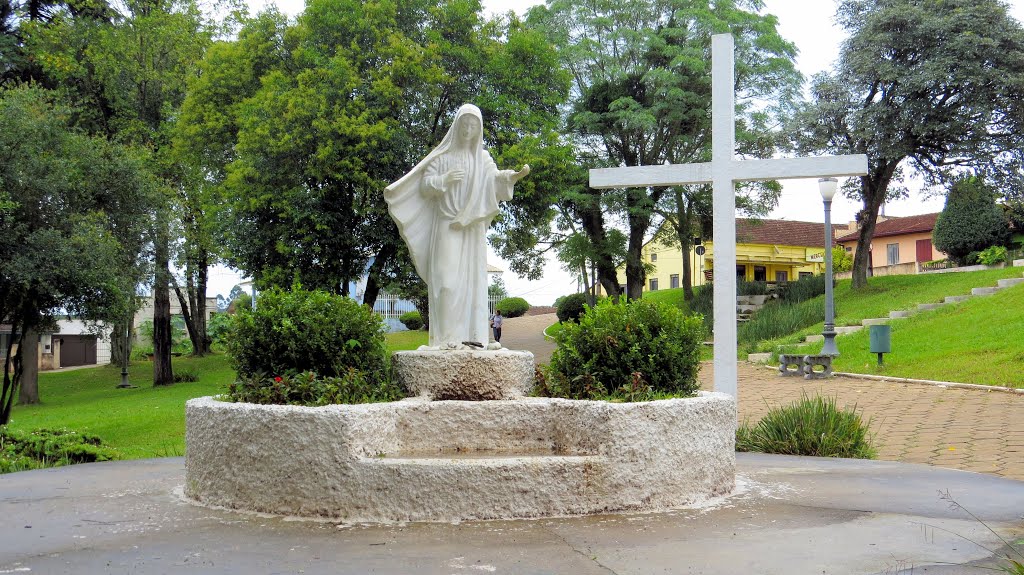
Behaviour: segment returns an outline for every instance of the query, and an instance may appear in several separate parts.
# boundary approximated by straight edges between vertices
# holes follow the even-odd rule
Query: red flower
[[[275,383],[276,382],[281,382],[282,380],[283,379],[279,376],[278,376],[274,378]]]

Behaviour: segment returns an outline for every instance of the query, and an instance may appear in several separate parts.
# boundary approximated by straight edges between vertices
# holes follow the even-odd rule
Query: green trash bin
[[[872,325],[869,332],[870,348],[870,352],[878,354],[878,365],[883,366],[883,354],[891,352],[891,326],[887,325]]]

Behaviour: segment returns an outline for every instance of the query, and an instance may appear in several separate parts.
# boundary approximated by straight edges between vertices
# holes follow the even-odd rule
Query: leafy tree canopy
[[[956,180],[947,195],[945,207],[938,217],[933,233],[935,247],[957,261],[963,263],[969,253],[983,250],[991,246],[1005,246],[1010,236],[1009,223],[1003,209],[995,203],[996,194],[981,178],[972,176]]]
[[[836,18],[851,36],[844,42],[836,70],[815,76],[812,89],[813,101],[802,110],[794,124],[797,145],[805,151],[845,154],[864,153],[869,157],[869,173],[848,185],[847,193],[863,201],[857,217],[862,226],[854,264],[854,287],[867,286],[868,250],[881,203],[907,193],[899,184],[905,172],[917,172],[931,184],[948,181],[967,170],[975,171],[1010,195],[1021,189],[1021,161],[1024,148],[1024,84],[1019,80],[1024,74],[1024,28],[1008,14],[1006,5],[998,0],[842,0]]]

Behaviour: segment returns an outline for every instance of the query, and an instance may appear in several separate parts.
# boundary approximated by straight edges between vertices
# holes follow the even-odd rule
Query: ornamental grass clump
[[[856,412],[856,406],[850,411],[837,408],[835,398],[809,397],[804,393],[800,400],[788,406],[772,408],[756,426],[741,425],[737,431],[736,440],[737,451],[753,451],[767,453],[827,457],[859,458],[870,459],[876,457],[869,428],[870,422],[864,422]]]
[[[384,323],[371,309],[345,297],[294,287],[289,291],[273,288],[260,294],[255,309],[240,309],[236,315],[228,341],[228,351],[239,379],[228,396],[235,401],[254,401],[262,403],[298,403],[302,397],[305,405],[317,405],[327,397],[330,403],[352,403],[363,397],[367,401],[383,401],[392,396]],[[292,391],[276,389],[283,385],[295,385],[303,388]],[[309,373],[314,374],[313,383],[308,380]],[[335,387],[342,391],[331,391]]]
[[[6,473],[25,470],[74,464],[112,460],[117,458],[117,453],[111,448],[103,445],[101,440],[98,436],[65,429],[40,429],[30,432],[18,431],[0,426],[0,473]]]
[[[641,299],[623,303],[606,300],[582,314],[577,323],[566,322],[556,336],[557,349],[553,353],[547,372],[538,378],[535,395],[576,399],[606,399],[634,401],[694,395],[698,389],[699,349],[705,333],[701,317],[687,317],[682,311],[671,305]]]

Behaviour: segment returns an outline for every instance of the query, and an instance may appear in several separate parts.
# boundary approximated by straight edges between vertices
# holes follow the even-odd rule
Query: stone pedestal
[[[529,395],[534,379],[534,355],[528,351],[512,351],[503,349],[494,351],[464,351],[460,350],[428,351],[403,351],[393,354],[393,364],[397,382],[413,396],[430,400],[463,400],[472,401],[517,399]]]

